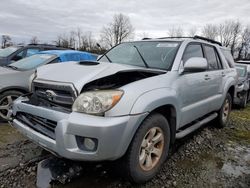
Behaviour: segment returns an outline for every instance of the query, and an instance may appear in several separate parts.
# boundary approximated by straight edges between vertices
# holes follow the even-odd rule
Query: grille
[[[53,121],[37,116],[32,115],[27,113],[17,113],[16,118],[27,126],[40,133],[46,136],[55,140],[55,129],[57,125],[57,122]]]
[[[71,108],[76,97],[76,93],[72,85],[66,84],[57,83],[41,82],[33,82],[33,91],[34,96],[39,103],[39,105],[44,106],[57,107],[61,107],[64,109],[71,110]]]

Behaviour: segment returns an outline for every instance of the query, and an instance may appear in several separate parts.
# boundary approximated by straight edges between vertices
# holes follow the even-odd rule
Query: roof
[[[62,62],[69,61],[75,61],[92,60],[96,60],[96,56],[95,56],[92,54],[87,52],[72,50],[49,50],[47,51],[42,51],[38,53],[41,54],[50,54],[57,55],[60,59]]]
[[[214,44],[218,45],[222,47],[222,44],[220,42],[204,37],[196,35],[193,37],[169,37],[153,38],[144,38],[141,40],[146,41],[168,41],[170,40],[179,41],[189,40],[198,41],[196,40],[212,44]]]

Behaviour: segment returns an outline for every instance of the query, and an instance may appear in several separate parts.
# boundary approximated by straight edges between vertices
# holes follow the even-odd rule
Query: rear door
[[[211,45],[203,44],[204,54],[208,62],[208,71],[206,75],[206,78],[210,88],[207,94],[210,102],[210,111],[212,111],[218,108],[219,107],[218,104],[221,104],[222,92],[223,92],[222,88],[223,88],[222,80],[223,82],[223,77],[225,77],[225,73],[223,68],[222,66],[221,59],[215,47]]]

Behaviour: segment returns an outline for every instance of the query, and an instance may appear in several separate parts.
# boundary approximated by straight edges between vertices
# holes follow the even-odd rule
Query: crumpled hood
[[[144,70],[147,68],[143,68],[132,66],[119,64],[111,63],[98,62],[98,64],[95,63],[94,62],[92,66],[91,63],[85,63],[87,64],[81,63],[81,64],[77,62],[72,62],[68,63],[62,63],[54,64],[43,66],[37,69],[37,79],[47,80],[51,81],[69,83],[75,84],[74,85],[79,92],[80,92],[83,86],[87,83],[94,80],[110,75],[114,74],[120,71],[131,70]]]

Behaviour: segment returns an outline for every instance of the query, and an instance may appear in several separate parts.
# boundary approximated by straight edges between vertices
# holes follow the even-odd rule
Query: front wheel
[[[157,173],[164,162],[167,156],[169,150],[170,144],[170,130],[169,125],[167,119],[163,115],[155,113],[148,116],[144,121],[137,131],[132,141],[125,157],[124,166],[128,176],[130,180],[136,183],[142,183],[147,181],[153,178]]]
[[[7,119],[8,112],[12,105],[14,100],[16,99],[24,93],[18,91],[12,90],[14,91],[7,91],[1,94],[0,97],[0,120],[2,121],[6,121]]]
[[[221,128],[225,127],[228,123],[229,121],[229,117],[231,112],[232,104],[232,99],[230,94],[228,93],[226,96],[226,97],[221,108],[218,112],[218,116],[215,121],[217,127]]]

